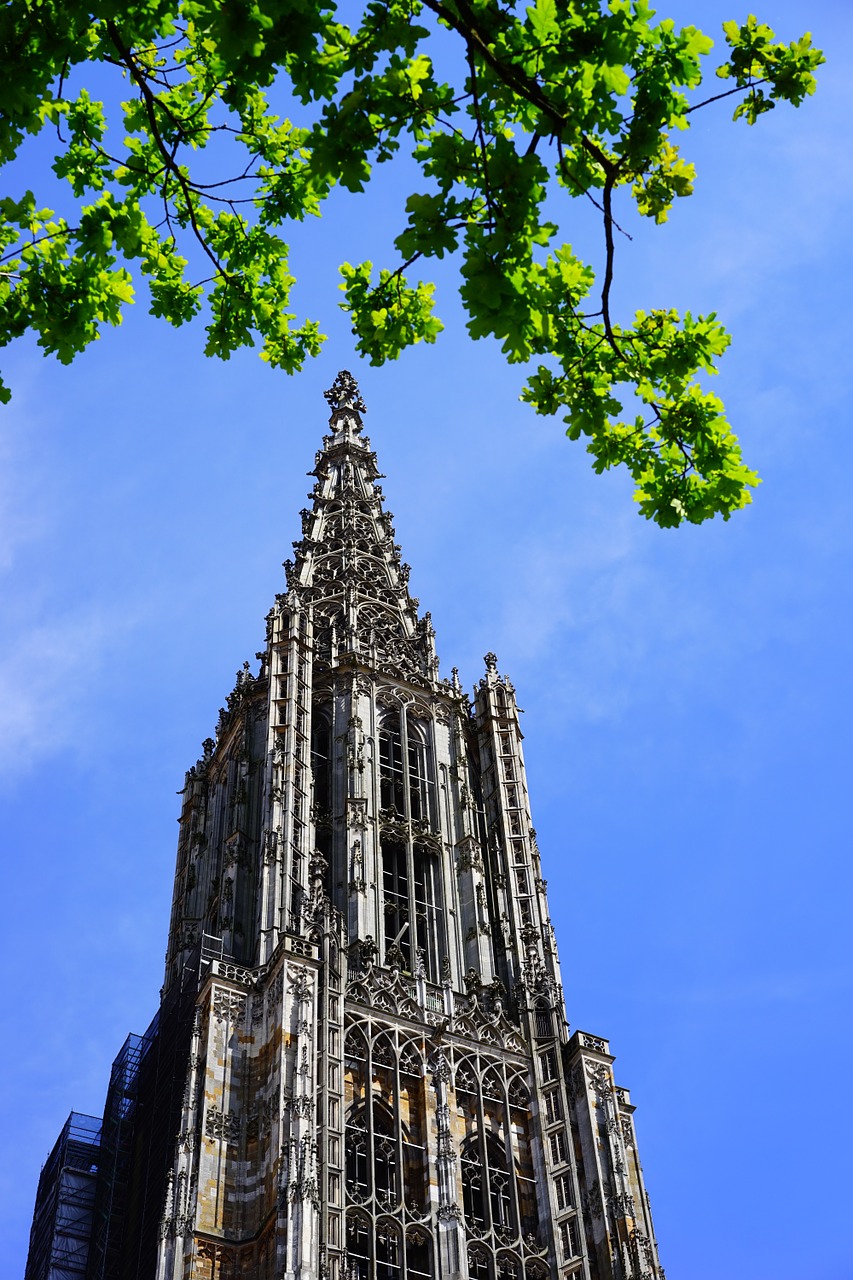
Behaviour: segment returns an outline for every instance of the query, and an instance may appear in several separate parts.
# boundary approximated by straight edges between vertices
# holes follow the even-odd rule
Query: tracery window
[[[475,1141],[471,1141],[463,1147],[460,1160],[463,1186],[463,1209],[466,1222],[473,1225],[485,1225],[486,1221],[483,1176],[484,1172],[479,1150],[479,1144]]]
[[[402,969],[412,971],[411,936],[409,925],[410,904],[409,897],[409,860],[407,846],[403,841],[382,836],[381,843],[383,878],[383,902],[386,951],[394,944],[398,947],[402,956]]]
[[[545,1039],[553,1038],[554,1034],[553,1015],[552,1009],[546,1004],[540,1001],[536,1004],[534,1013],[535,1017],[535,1030],[536,1038],[540,1040]]]
[[[405,1231],[390,1215],[398,1215],[403,1200],[408,1211],[423,1212],[429,1183],[425,1148],[427,1119],[422,1051],[416,1038],[404,1038],[388,1027],[367,1023],[347,1026],[344,1041],[347,1115],[345,1137],[347,1195],[352,1206],[363,1205],[365,1210],[354,1209],[347,1222],[347,1248],[353,1276],[358,1280],[431,1280],[433,1272],[433,1248],[429,1230],[411,1222]]]
[[[395,811],[402,817],[415,821],[431,823],[434,819],[434,779],[426,726],[411,716],[403,717],[398,711],[387,711],[382,718],[379,734],[380,808]]]
[[[432,825],[434,819],[435,789],[426,727],[411,718],[404,719],[398,711],[386,712],[379,730],[379,769],[380,807],[387,814],[395,814],[394,827],[381,835],[385,958],[389,953],[405,972],[415,973],[421,964],[427,978],[438,982],[445,948],[440,858],[422,824]]]
[[[430,774],[428,754],[424,730],[411,720],[408,725],[408,777],[410,812],[412,820],[429,822],[431,818],[432,783]]]
[[[312,716],[311,751],[311,763],[313,778],[313,801],[316,808],[322,811],[330,811],[332,807],[331,786],[331,728],[327,717],[315,707]]]
[[[511,1226],[511,1189],[505,1154],[494,1137],[487,1135],[482,1145],[475,1134],[463,1146],[461,1154],[461,1166],[463,1186],[463,1209],[466,1221],[473,1225],[490,1226],[494,1229]]]
[[[406,1238],[406,1266],[407,1280],[428,1280],[432,1273],[431,1258],[431,1240],[425,1231],[419,1228],[409,1229]]]
[[[486,1143],[489,1166],[489,1187],[492,1228],[511,1227],[511,1208],[510,1181],[504,1153],[493,1139],[489,1138]]]
[[[393,1115],[385,1105],[374,1098],[373,1116],[374,1134],[374,1191],[379,1203],[387,1208],[396,1204],[398,1198],[397,1159],[397,1141]]]
[[[346,1181],[352,1198],[360,1201],[365,1199],[369,1194],[368,1169],[368,1137],[364,1114],[351,1118],[347,1125],[345,1146],[346,1154]]]
[[[379,1224],[376,1235],[376,1274],[377,1280],[397,1280],[401,1272],[402,1256],[401,1241],[399,1229],[394,1225],[386,1221]]]
[[[402,817],[405,813],[405,791],[402,738],[399,713],[385,713],[379,733],[380,788],[380,808],[387,810],[396,810]]]
[[[444,935],[440,869],[437,855],[421,846],[415,845],[413,852],[414,876],[414,894],[417,943],[427,977],[437,981],[440,973],[441,961],[444,951]]]
[[[312,712],[311,745],[311,766],[313,785],[313,816],[315,824],[315,846],[327,862],[331,862],[332,836],[331,818],[333,801],[332,794],[332,738],[331,725],[326,715],[315,706]]]
[[[497,1270],[498,1280],[521,1280],[522,1273],[520,1261],[512,1255],[502,1255],[498,1257]]]
[[[485,1251],[480,1248],[469,1251],[468,1259],[470,1280],[489,1280],[490,1273],[487,1255]]]
[[[348,1214],[347,1221],[346,1242],[350,1280],[369,1280],[370,1260],[370,1236],[368,1220],[360,1215]]]

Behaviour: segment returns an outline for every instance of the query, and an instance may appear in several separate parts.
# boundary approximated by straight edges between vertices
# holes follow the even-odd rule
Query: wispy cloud
[[[97,609],[72,615],[66,614],[20,628],[7,638],[0,656],[0,774],[7,782],[27,772],[38,761],[66,749],[75,740],[87,741],[85,704],[107,656],[129,624],[123,614],[110,615]]]

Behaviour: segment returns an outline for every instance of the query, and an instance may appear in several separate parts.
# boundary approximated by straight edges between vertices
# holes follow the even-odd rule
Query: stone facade
[[[130,1275],[131,1253],[154,1280],[558,1280],[656,1280],[661,1276],[627,1093],[615,1085],[608,1042],[567,1028],[555,939],[529,806],[515,692],[490,653],[472,700],[456,676],[440,679],[429,613],[419,616],[361,420],[365,407],[352,376],[342,372],[328,393],[331,429],[315,459],[315,482],[283,593],[270,611],[258,675],[244,666],[201,758],[186,776],[163,998],[164,1008],[183,1007],[174,992],[194,992],[191,1015],[160,1018],[151,1044],[171,1025],[185,1084],[160,1170],[150,1172],[161,1206],[155,1245],[146,1245],[146,1227],[92,1253],[89,1275]]]

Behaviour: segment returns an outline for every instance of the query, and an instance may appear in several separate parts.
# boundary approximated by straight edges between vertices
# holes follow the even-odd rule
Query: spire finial
[[[359,413],[366,413],[366,406],[359,390],[357,382],[351,373],[346,370],[340,370],[331,388],[323,393],[333,413],[342,409],[349,409]]]

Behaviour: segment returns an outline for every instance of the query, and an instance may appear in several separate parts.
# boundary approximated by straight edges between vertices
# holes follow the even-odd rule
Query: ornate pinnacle
[[[331,388],[323,392],[324,396],[333,412],[342,409],[351,409],[359,413],[366,413],[366,406],[359,390],[357,382],[351,373],[346,370],[340,370]]]

